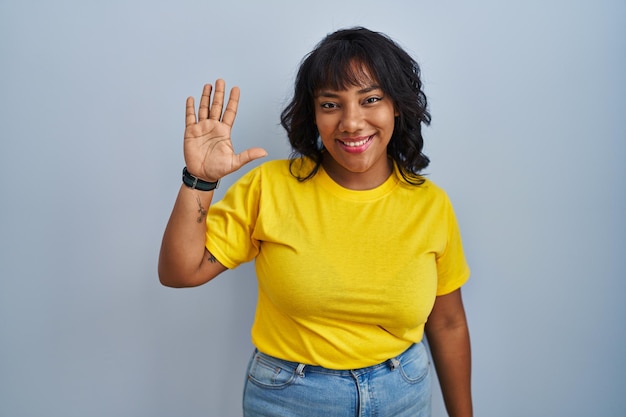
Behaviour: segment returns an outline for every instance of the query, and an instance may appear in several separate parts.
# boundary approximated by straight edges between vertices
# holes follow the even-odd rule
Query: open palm
[[[184,156],[188,171],[193,175],[207,181],[214,182],[228,174],[237,170],[250,161],[266,156],[267,152],[261,148],[250,148],[240,153],[235,153],[231,140],[231,130],[236,116],[240,94],[239,88],[235,87],[231,90],[227,105],[224,110],[225,82],[221,79],[216,81],[212,104],[211,99],[212,85],[204,85],[197,116],[193,96],[186,99],[186,126],[184,136]]]

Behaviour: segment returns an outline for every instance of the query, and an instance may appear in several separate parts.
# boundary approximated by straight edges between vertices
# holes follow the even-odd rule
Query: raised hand
[[[186,99],[186,126],[184,136],[184,157],[188,171],[193,175],[206,181],[214,182],[228,174],[237,170],[250,161],[266,156],[267,152],[261,148],[253,147],[236,154],[231,141],[231,130],[237,113],[240,91],[238,87],[232,87],[226,108],[224,110],[225,86],[224,80],[218,79],[215,84],[215,90],[211,104],[212,85],[208,84],[204,85],[197,116],[193,96]]]

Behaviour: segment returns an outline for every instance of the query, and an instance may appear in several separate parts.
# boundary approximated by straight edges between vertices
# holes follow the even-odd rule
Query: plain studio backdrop
[[[299,60],[328,32],[358,25],[385,32],[407,49],[420,63],[434,123],[425,132],[429,177],[448,191],[457,212],[473,277],[463,289],[473,342],[473,384],[477,417],[626,416],[623,376],[626,372],[626,278],[626,155],[624,115],[626,108],[626,3],[619,1],[315,1],[1,1],[0,9],[0,415],[4,417],[196,416],[239,417],[245,368],[252,349],[249,334],[257,294],[253,265],[244,265],[199,288],[176,290],[159,285],[156,268],[161,237],[180,183],[185,98],[200,95],[203,83],[222,77],[243,91],[233,137],[236,150],[263,145],[272,159],[288,157],[289,149],[278,116],[290,95]],[[434,389],[434,416],[445,416],[439,388]],[[224,179],[219,197],[241,172]]]

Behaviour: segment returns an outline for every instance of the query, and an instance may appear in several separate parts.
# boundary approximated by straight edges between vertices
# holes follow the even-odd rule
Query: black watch
[[[192,189],[196,189],[202,191],[209,191],[213,190],[217,188],[219,184],[219,180],[215,182],[210,182],[202,180],[194,176],[189,173],[186,167],[183,170],[182,179],[183,183],[188,187]]]

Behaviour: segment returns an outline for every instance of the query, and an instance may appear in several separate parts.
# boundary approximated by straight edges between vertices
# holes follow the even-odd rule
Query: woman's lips
[[[369,146],[372,142],[374,135],[358,138],[351,138],[348,140],[337,140],[341,147],[348,152],[353,153],[360,153],[365,151]]]

